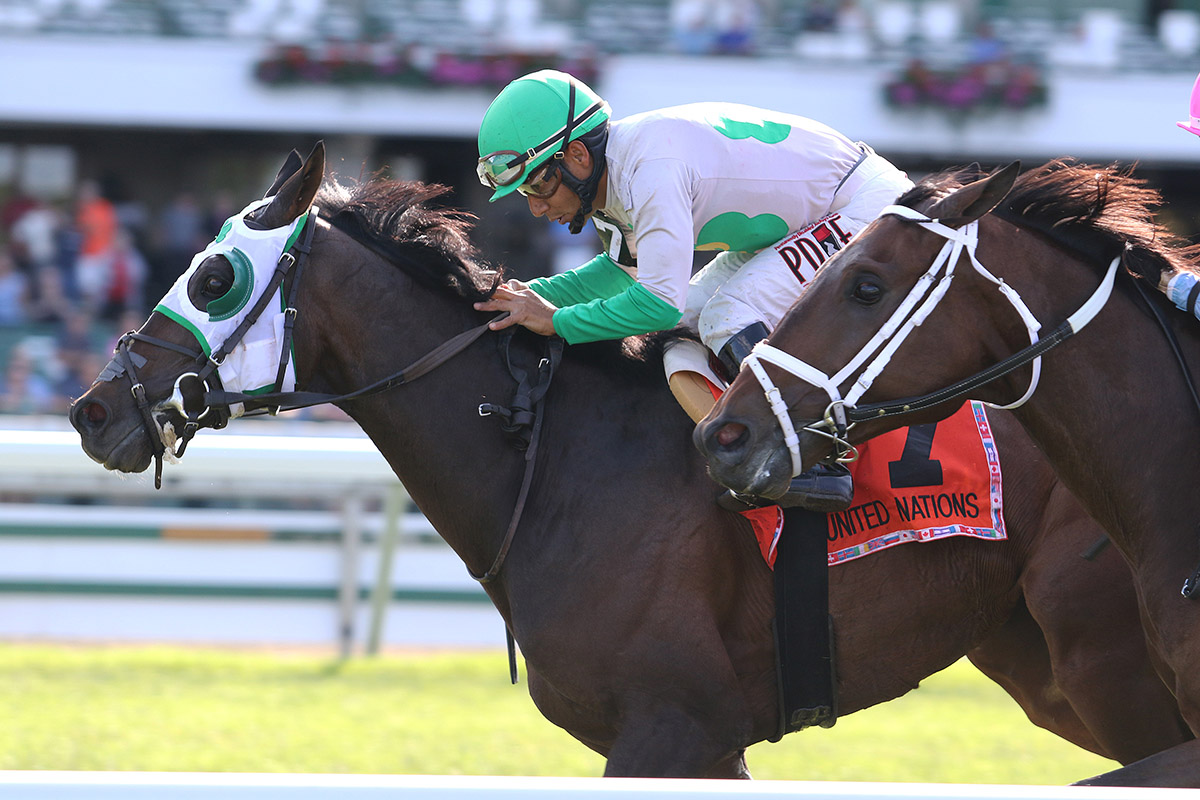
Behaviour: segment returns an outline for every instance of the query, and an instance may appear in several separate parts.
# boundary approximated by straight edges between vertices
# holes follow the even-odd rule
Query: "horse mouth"
[[[733,470],[710,464],[709,471],[713,479],[740,494],[746,494],[771,499],[780,497],[788,491],[791,475],[790,465],[779,465],[773,453],[768,453],[765,459],[756,459],[756,463],[744,463]]]
[[[781,439],[776,445],[773,434],[733,451],[723,451],[703,443],[704,433],[698,430],[697,439],[702,445],[700,449],[707,457],[709,474],[714,480],[740,494],[748,494],[770,499],[782,496],[788,490],[792,473],[790,457]]]
[[[146,432],[141,424],[134,424],[112,447],[105,450],[102,444],[90,439],[86,436],[81,437],[82,448],[89,457],[109,470],[127,473],[137,473],[146,470],[149,466],[153,456],[148,444]],[[117,437],[105,437],[111,439]]]

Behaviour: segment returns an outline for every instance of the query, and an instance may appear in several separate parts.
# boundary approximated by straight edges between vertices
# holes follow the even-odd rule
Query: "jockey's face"
[[[557,188],[550,196],[543,198],[530,195],[526,196],[531,214],[537,217],[545,217],[549,220],[565,225],[570,223],[580,208],[581,202],[578,196],[564,183],[560,182]],[[592,166],[591,154],[583,144],[577,141],[569,143],[564,159],[558,168],[568,170],[576,179],[583,180],[591,174]],[[602,208],[604,204],[607,176],[601,178],[593,208]]]
[[[581,203],[579,197],[564,184],[561,183],[550,197],[542,198],[527,195],[527,200],[531,214],[537,217],[543,216],[552,221],[562,224],[568,224],[579,210]]]

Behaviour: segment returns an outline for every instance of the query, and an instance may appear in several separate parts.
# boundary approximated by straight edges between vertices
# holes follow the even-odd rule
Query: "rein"
[[[782,429],[796,476],[802,471],[799,439],[783,397],[761,364],[763,360],[825,391],[831,400],[821,420],[804,427],[805,431],[833,441],[837,462],[848,463],[857,459],[857,449],[847,440],[848,431],[858,422],[915,412],[961,397],[1031,362],[1033,366],[1029,387],[1019,399],[1007,405],[986,404],[996,409],[1014,409],[1026,403],[1034,393],[1040,380],[1041,356],[1085,327],[1107,303],[1123,253],[1114,258],[1095,293],[1072,315],[1043,339],[1038,337],[1041,325],[1015,290],[987,270],[977,259],[978,220],[956,230],[909,208],[895,205],[884,208],[880,215],[897,215],[947,239],[932,263],[884,325],[839,372],[830,376],[804,361],[761,341],[744,360],[763,388],[766,398]],[[860,406],[855,403],[871,386],[909,334],[923,323],[949,290],[956,263],[965,250],[975,271],[993,284],[1022,318],[1030,338],[1030,345],[985,370],[942,389],[921,396]],[[853,377],[853,384],[843,399],[839,387]]]

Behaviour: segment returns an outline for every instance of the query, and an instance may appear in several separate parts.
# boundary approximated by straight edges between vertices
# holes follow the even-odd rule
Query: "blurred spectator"
[[[710,0],[673,0],[670,12],[674,50],[685,55],[706,55],[712,53],[715,47],[716,31],[712,24],[712,10]]]
[[[42,267],[54,263],[56,252],[55,237],[59,222],[58,212],[50,205],[40,202],[36,202],[12,222],[10,233],[10,243],[19,266],[29,275],[33,275]]]
[[[60,209],[49,203],[38,203],[18,219],[13,225],[12,240],[15,251],[24,255],[24,269],[31,282],[30,302],[28,308],[30,320],[36,322],[51,322],[63,320],[70,314],[70,304],[63,272],[64,268],[60,248],[64,218]]]
[[[24,345],[19,345],[12,350],[4,372],[0,377],[0,413],[56,413],[64,410],[56,400],[56,396],[49,382],[35,371],[33,359]]]
[[[35,206],[37,201],[29,195],[18,190],[8,197],[0,206],[0,238],[7,239],[11,234],[12,228],[16,221],[30,209]]]
[[[200,244],[193,253],[203,249],[218,233],[224,222],[236,214],[241,210],[241,206],[236,204],[230,192],[222,190],[214,194],[209,204],[208,211],[205,217]],[[182,268],[187,265],[181,265],[180,272]]]
[[[76,310],[67,293],[64,277],[64,272],[56,263],[38,270],[34,277],[34,284],[31,301],[28,306],[28,316],[30,321],[40,323],[62,323],[76,316]]]
[[[834,32],[837,28],[837,12],[831,0],[814,0],[805,6],[801,25],[802,31],[823,33]]]
[[[759,10],[755,0],[718,0],[716,11],[717,34],[715,41],[715,51],[720,54],[735,55],[749,55],[753,53],[759,20]]]
[[[75,314],[67,319],[57,338],[56,345],[56,358],[61,368],[61,376],[55,388],[56,392],[67,405],[88,389],[104,367],[105,359],[93,344],[91,333],[91,320],[85,314]]]
[[[16,261],[8,249],[0,245],[0,327],[13,327],[23,325],[27,320],[27,307],[29,300],[29,286],[27,277],[17,267]]]
[[[96,352],[88,351],[80,353],[69,363],[64,364],[63,375],[53,390],[57,398],[54,402],[57,407],[52,411],[64,411],[93,385],[108,360]]]
[[[185,190],[178,193],[163,210],[156,221],[152,239],[154,250],[151,260],[153,267],[145,282],[145,292],[156,299],[166,293],[175,280],[189,265],[193,256],[207,245],[216,235],[224,221],[239,210],[234,208],[218,220],[214,217],[223,210],[216,205],[207,213],[201,206],[193,192]]]
[[[110,279],[106,287],[104,301],[100,315],[103,319],[113,319],[119,317],[123,311],[133,311],[140,315],[144,302],[144,286],[148,269],[144,258],[137,248],[132,235],[127,229],[122,227],[117,229],[111,261]]]
[[[1009,56],[1007,44],[997,36],[990,22],[982,19],[976,26],[968,42],[967,49],[967,59],[969,63],[993,63],[1007,60]]]
[[[117,318],[113,327],[111,342],[101,351],[108,355],[114,352],[120,339],[125,333],[138,330],[146,322],[148,315],[132,309],[127,309]]]
[[[79,252],[75,267],[75,280],[82,304],[89,311],[97,311],[105,300],[105,293],[111,279],[112,257],[118,226],[114,205],[102,195],[98,182],[89,180],[80,185],[77,198],[76,221],[81,237]]]
[[[74,359],[78,353],[96,350],[92,337],[92,328],[93,320],[85,314],[80,313],[72,315],[64,321],[56,337],[56,347],[60,362],[66,363]]]
[[[73,216],[64,212],[60,208],[59,225],[55,233],[55,262],[64,294],[74,303],[79,300],[80,295],[76,279],[76,263],[80,254],[82,236]]]
[[[195,195],[189,191],[180,191],[160,214],[157,229],[157,243],[169,261],[176,263],[181,271],[189,264],[192,256],[205,247],[231,212],[216,223],[216,227],[209,231],[211,220],[197,201]]]
[[[869,31],[870,27],[869,17],[863,10],[856,0],[841,0],[837,8],[835,24],[836,31],[843,34],[864,35]]]

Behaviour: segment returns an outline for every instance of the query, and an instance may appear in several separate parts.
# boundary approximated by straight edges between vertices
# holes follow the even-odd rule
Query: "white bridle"
[[[956,265],[965,250],[975,271],[995,285],[1020,316],[1028,332],[1031,345],[1037,343],[1041,324],[1015,290],[987,270],[977,259],[978,221],[973,221],[956,230],[905,206],[892,205],[883,209],[878,216],[895,215],[914,222],[947,240],[926,272],[920,276],[904,300],[879,330],[844,367],[831,376],[808,363],[762,341],[757,344],[743,362],[759,381],[782,430],[792,460],[794,477],[802,472],[798,436],[781,393],[768,376],[762,362],[770,363],[812,385],[824,389],[831,401],[822,420],[805,427],[805,431],[831,439],[838,446],[837,462],[851,462],[857,458],[857,451],[844,437],[854,423],[847,424],[846,408],[852,408],[870,387],[911,332],[922,324],[948,291]],[[1084,327],[1103,308],[1111,293],[1117,266],[1122,259],[1115,257],[1098,289],[1067,321],[1072,333]],[[995,408],[1010,409],[1023,405],[1034,393],[1040,380],[1041,356],[1033,357],[1030,383],[1024,395],[1008,405],[987,404]],[[843,398],[839,388],[852,378],[853,383]]]

